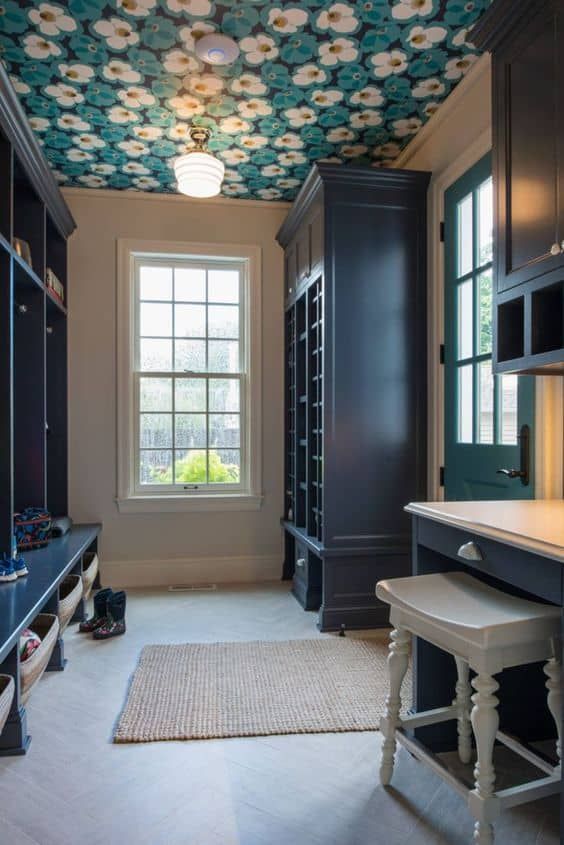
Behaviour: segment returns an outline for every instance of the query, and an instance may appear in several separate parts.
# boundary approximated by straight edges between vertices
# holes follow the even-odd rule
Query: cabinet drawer
[[[423,546],[470,568],[484,573],[545,600],[560,604],[562,600],[562,578],[561,565],[557,562],[513,547],[467,531],[422,518],[417,518],[416,535],[418,545]],[[416,574],[422,574],[419,568]],[[425,571],[430,568],[424,565]]]

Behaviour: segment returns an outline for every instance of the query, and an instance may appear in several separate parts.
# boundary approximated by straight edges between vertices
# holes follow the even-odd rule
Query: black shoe
[[[94,630],[93,634],[93,638],[97,640],[102,640],[121,635],[125,633],[126,629],[125,619],[126,597],[125,592],[121,591],[111,595],[108,599],[106,605],[106,613],[107,617],[103,624]]]
[[[105,588],[96,593],[94,597],[94,613],[92,617],[80,623],[79,630],[81,632],[91,633],[104,624],[107,620],[107,603],[113,592],[111,588]]]

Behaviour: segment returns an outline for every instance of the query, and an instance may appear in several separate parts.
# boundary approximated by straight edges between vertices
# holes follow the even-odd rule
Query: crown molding
[[[393,162],[392,168],[405,168],[417,153],[427,142],[452,115],[455,110],[473,87],[480,81],[485,74],[489,72],[491,61],[489,54],[483,54],[454,89],[440,107]]]
[[[288,210],[293,204],[285,201],[273,201],[224,197],[220,196],[204,199],[197,199],[177,194],[144,192],[131,190],[120,190],[100,188],[62,187],[62,193],[64,197],[72,200],[72,197],[94,199],[121,199],[139,201],[177,203],[202,207],[213,205],[226,206],[230,208],[259,208],[263,210],[271,209]]]
[[[40,146],[30,126],[3,64],[0,61],[0,126],[13,148],[31,184],[40,198],[44,202],[53,221],[63,236],[68,237],[77,226],[65,202]]]

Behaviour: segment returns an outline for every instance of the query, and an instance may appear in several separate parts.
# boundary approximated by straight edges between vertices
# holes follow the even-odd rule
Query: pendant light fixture
[[[224,176],[225,168],[223,163],[207,150],[207,143],[211,134],[207,127],[193,126],[190,130],[189,134],[194,146],[189,152],[177,158],[174,164],[174,170],[177,181],[178,191],[188,196],[200,198],[208,198],[219,194]]]

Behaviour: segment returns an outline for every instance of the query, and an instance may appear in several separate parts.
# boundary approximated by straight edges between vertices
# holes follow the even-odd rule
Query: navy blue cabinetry
[[[410,526],[402,507],[407,499],[426,496],[426,195],[429,173],[319,164],[314,167],[277,237],[286,254],[286,463],[284,528],[287,534],[285,575],[294,578],[294,593],[307,609],[320,605],[320,629],[375,627],[386,623],[387,613],[373,595],[377,579],[409,573]]]

